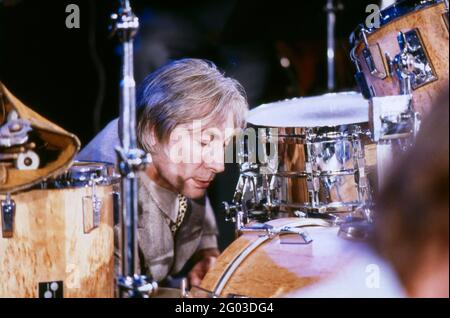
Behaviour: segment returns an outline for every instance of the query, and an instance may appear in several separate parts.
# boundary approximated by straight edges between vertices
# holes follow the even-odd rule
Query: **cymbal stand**
[[[138,255],[137,246],[137,215],[138,197],[137,172],[143,169],[150,161],[149,155],[137,148],[136,139],[136,106],[135,85],[133,63],[133,41],[139,26],[138,18],[134,14],[128,0],[121,0],[118,14],[112,14],[112,34],[117,34],[122,45],[122,77],[120,85],[120,118],[121,146],[116,148],[119,161],[119,168],[122,178],[121,228],[122,232],[122,269],[117,281],[120,297],[126,296],[137,298],[146,298],[157,289],[157,284],[151,281],[145,276],[137,274]]]

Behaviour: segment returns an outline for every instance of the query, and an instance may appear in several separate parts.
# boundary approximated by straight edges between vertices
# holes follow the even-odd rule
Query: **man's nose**
[[[224,149],[222,145],[214,147],[211,147],[211,151],[207,154],[207,158],[205,158],[205,163],[206,167],[212,170],[215,174],[223,172],[225,167],[224,166]]]
[[[216,174],[220,173],[224,171],[224,160],[223,160],[220,162],[214,161],[210,163],[207,164],[207,167],[212,170]]]

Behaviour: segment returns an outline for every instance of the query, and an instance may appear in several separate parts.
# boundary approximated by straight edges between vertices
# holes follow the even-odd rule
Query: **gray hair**
[[[246,115],[248,108],[246,97],[243,87],[235,80],[224,76],[212,62],[198,59],[181,59],[169,63],[157,69],[146,77],[137,92],[137,105],[138,109],[137,126],[137,142],[146,151],[151,151],[151,147],[146,137],[152,128],[159,142],[166,142],[171,133],[178,125],[190,123],[196,120],[202,120],[202,124],[209,124],[215,122],[224,122],[229,113],[233,113],[234,128],[244,128]]]

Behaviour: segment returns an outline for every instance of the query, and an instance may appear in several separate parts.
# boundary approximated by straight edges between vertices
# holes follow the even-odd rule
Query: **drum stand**
[[[336,87],[335,80],[335,32],[336,16],[336,12],[343,9],[343,5],[339,2],[335,5],[333,0],[327,0],[325,8],[327,15],[327,87],[330,92],[334,91]]]
[[[123,47],[122,62],[122,76],[120,96],[121,120],[120,130],[121,134],[121,147],[116,148],[119,159],[119,167],[122,178],[122,194],[121,219],[122,241],[122,265],[121,274],[118,278],[118,286],[120,297],[125,295],[138,298],[147,297],[157,289],[157,283],[151,281],[145,276],[137,274],[137,220],[138,191],[137,186],[137,171],[143,169],[150,160],[149,155],[136,147],[136,115],[135,86],[133,64],[133,40],[139,26],[138,18],[133,13],[128,0],[122,0],[119,13],[111,15],[112,23],[112,33],[118,35]]]

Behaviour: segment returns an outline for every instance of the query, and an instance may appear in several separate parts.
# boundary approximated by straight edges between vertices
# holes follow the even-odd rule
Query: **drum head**
[[[323,127],[327,126],[331,127],[345,125],[368,122],[368,101],[363,98],[361,94],[354,92],[347,92],[343,93],[332,93],[319,96],[298,98],[291,99],[262,105],[250,111],[247,119],[248,123],[258,126],[277,127]]]

